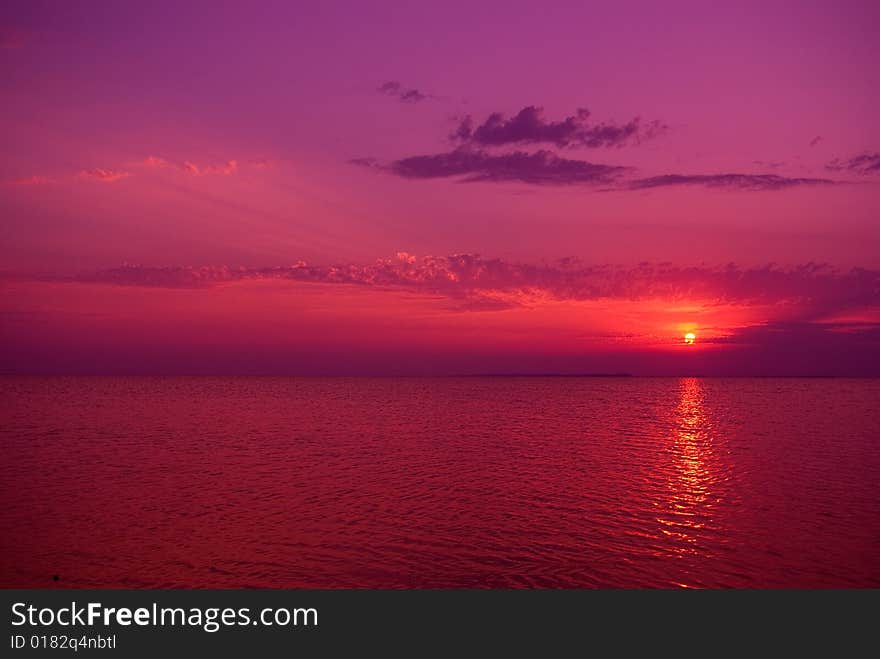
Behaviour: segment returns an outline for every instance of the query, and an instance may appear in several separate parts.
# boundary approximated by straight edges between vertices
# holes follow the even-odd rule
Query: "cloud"
[[[727,359],[726,373],[737,373],[744,364],[741,350],[754,350],[751,365],[765,372],[839,373],[845,357],[857,372],[877,374],[880,362],[880,270],[839,270],[825,265],[809,263],[790,267],[759,267],[656,264],[644,263],[633,266],[585,265],[572,258],[543,264],[526,264],[468,254],[417,257],[401,251],[396,257],[368,263],[309,264],[302,262],[280,267],[167,267],[127,266],[79,275],[62,281],[116,286],[197,291],[249,282],[293,282],[323,286],[323,295],[332,296],[334,287],[345,287],[344,296],[356,287],[410,297],[413,304],[439,305],[445,312],[460,314],[519,314],[538,308],[570,319],[582,313],[585,332],[600,314],[620,314],[617,323],[603,324],[602,335],[616,340],[666,343],[677,327],[666,320],[700,318],[700,343],[728,344]],[[290,287],[292,301],[303,292]],[[546,314],[527,315],[540,323]],[[571,300],[568,313],[559,308]]]
[[[189,161],[185,161],[179,164],[158,156],[151,155],[141,161],[129,163],[128,166],[178,170],[193,175],[200,176],[216,174],[221,175],[229,175],[237,173],[239,169],[239,164],[237,160],[231,160],[199,166]],[[79,171],[74,178],[99,181],[106,183],[113,183],[125,178],[132,176],[131,172],[119,169],[101,168],[90,168]],[[0,181],[0,184],[10,186],[26,186],[37,185],[66,180],[67,176],[57,179],[39,175],[35,175],[18,179]],[[248,164],[256,168],[265,168],[271,166],[270,161],[264,160],[248,161]]]
[[[377,92],[394,97],[405,103],[416,103],[434,98],[432,95],[426,94],[414,88],[405,88],[397,81],[389,81],[384,83],[377,88]]]
[[[728,173],[704,175],[669,174],[627,181],[620,178],[633,168],[595,163],[576,159],[568,159],[546,150],[531,152],[518,151],[500,154],[494,154],[467,147],[460,147],[450,152],[407,157],[382,166],[375,158],[358,158],[349,160],[350,164],[386,171],[403,178],[412,179],[457,178],[464,182],[508,182],[515,181],[535,185],[555,186],[580,184],[611,185],[606,190],[638,190],[685,185],[748,191],[766,191],[813,185],[836,185],[837,181],[817,178],[794,178],[768,174],[746,174]]]
[[[550,144],[560,149],[579,146],[592,148],[618,146],[647,139],[666,131],[666,126],[656,121],[643,125],[637,117],[626,124],[589,124],[589,110],[581,108],[575,114],[560,121],[547,121],[541,107],[527,106],[509,120],[500,113],[493,113],[476,128],[471,116],[460,118],[449,139],[461,145],[451,151],[405,157],[382,166],[375,158],[357,158],[349,160],[350,164],[381,170],[409,179],[456,178],[463,182],[520,182],[535,185],[612,184],[606,189],[636,190],[685,185],[752,191],[778,190],[811,185],[834,185],[835,181],[822,178],[789,177],[772,174],[717,173],[713,174],[668,174],[625,181],[622,176],[632,167],[602,164],[563,157],[549,150],[499,152],[494,148],[518,144]],[[379,88],[386,93],[399,93],[400,83],[389,82]],[[781,162],[753,161],[774,168],[785,165]]]
[[[50,179],[46,177],[37,175],[32,175],[32,176],[16,179],[6,181],[2,182],[6,185],[17,186],[27,186],[44,184],[50,182]]]
[[[694,175],[670,174],[634,180],[629,183],[628,187],[634,190],[687,185],[697,185],[713,188],[723,188],[754,191],[779,190],[788,188],[815,185],[833,185],[837,182],[828,179],[814,178],[793,178],[768,174],[755,174],[723,173],[722,174]]]
[[[639,190],[676,186],[697,186],[746,191],[766,191],[816,185],[834,185],[840,182],[822,178],[792,177],[770,174],[719,173],[707,174],[669,174],[626,180],[623,174],[634,171],[632,167],[597,163],[563,157],[547,149],[498,152],[497,146],[548,144],[560,149],[571,147],[619,147],[631,142],[637,143],[666,131],[668,127],[656,121],[643,125],[638,117],[625,124],[589,124],[590,112],[582,107],[573,115],[556,122],[545,119],[542,107],[528,106],[511,118],[495,112],[477,127],[471,116],[460,117],[449,140],[460,145],[451,151],[405,157],[384,165],[369,156],[348,160],[350,164],[383,171],[408,179],[455,178],[462,182],[520,182],[534,185],[555,186],[579,184],[605,184],[605,190]],[[378,88],[384,93],[399,94],[402,89],[399,83],[391,81]],[[880,167],[880,154],[877,163],[863,161],[870,156],[862,156],[858,163],[864,167]],[[752,161],[774,169],[783,166],[783,162]]]
[[[236,173],[238,170],[238,164],[236,160],[229,160],[224,163],[217,165],[208,165],[203,171],[203,173],[210,174],[217,174],[228,175]]]
[[[809,147],[814,147],[818,145],[823,139],[822,136],[815,136],[809,143]]]
[[[480,125],[475,127],[471,116],[463,117],[450,137],[454,141],[488,147],[516,144],[551,144],[557,147],[587,147],[591,148],[621,146],[630,142],[639,142],[656,136],[666,131],[667,127],[656,120],[644,125],[638,117],[622,125],[602,123],[589,125],[590,112],[582,108],[577,110],[576,114],[559,121],[547,121],[542,107],[526,106],[514,116],[508,119],[501,113],[493,113]]]
[[[663,300],[671,303],[700,301],[710,305],[777,305],[799,322],[813,322],[854,310],[880,309],[880,270],[861,269],[839,270],[823,264],[810,263],[789,267],[768,266],[747,268],[732,264],[721,266],[684,266],[644,263],[635,266],[587,265],[570,258],[547,264],[526,264],[468,254],[421,257],[400,251],[395,257],[364,264],[313,265],[301,262],[289,266],[250,268],[224,266],[190,267],[150,267],[129,265],[75,277],[75,281],[118,285],[170,288],[201,288],[242,281],[274,280],[353,285],[437,295],[458,301],[463,309],[484,310],[536,305],[549,300]]]
[[[143,162],[144,165],[148,167],[155,167],[160,168],[169,167],[173,165],[169,162],[163,158],[154,156],[148,156]]]
[[[826,169],[833,171],[847,171],[861,175],[866,175],[880,173],[880,153],[867,153],[867,152],[846,160],[835,159],[826,164]]]
[[[112,183],[132,175],[128,172],[101,168],[94,168],[92,169],[82,170],[80,173],[80,177],[96,180],[107,183]]]
[[[731,335],[711,339],[712,343],[771,346],[783,350],[796,346],[802,348],[806,346],[828,349],[830,343],[849,342],[855,334],[862,341],[868,341],[880,347],[880,323],[828,322],[813,322],[802,320],[785,320],[781,321],[772,321],[740,329]]]
[[[199,176],[213,174],[231,175],[237,172],[239,167],[237,160],[230,160],[220,163],[215,163],[199,166],[188,160],[184,161],[180,164],[176,164],[164,158],[153,156],[149,156],[142,163],[144,166],[156,168],[176,168],[190,175]],[[253,161],[252,164],[256,167],[265,167],[269,166],[269,161]]]
[[[481,150],[462,147],[452,151],[437,154],[413,156],[394,161],[384,169],[402,178],[414,179],[457,178],[464,182],[506,182],[515,181],[539,185],[608,184],[624,171],[624,167],[592,163],[581,160],[563,158],[549,151],[543,150],[532,153],[518,151],[502,154],[491,154]],[[377,167],[376,161],[367,158],[350,161],[361,166]]]

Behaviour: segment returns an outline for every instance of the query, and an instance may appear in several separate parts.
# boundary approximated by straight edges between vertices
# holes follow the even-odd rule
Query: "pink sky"
[[[0,168],[2,275],[0,282],[0,370],[8,372],[412,373],[591,372],[754,374],[880,374],[880,80],[877,2],[761,2],[719,8],[707,3],[573,3],[541,8],[533,3],[441,3],[432,8],[405,3],[183,3],[5,3],[0,12],[0,126],[5,149]],[[692,347],[680,340],[691,329],[699,338]]]

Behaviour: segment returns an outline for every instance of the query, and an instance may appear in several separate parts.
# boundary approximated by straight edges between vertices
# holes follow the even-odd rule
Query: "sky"
[[[880,4],[871,1],[702,3],[346,2],[12,2],[0,7],[0,250],[0,372],[349,375],[441,375],[495,373],[627,373],[649,375],[880,375],[880,40]]]

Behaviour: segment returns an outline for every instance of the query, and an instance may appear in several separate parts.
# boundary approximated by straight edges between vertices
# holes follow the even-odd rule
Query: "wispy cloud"
[[[237,161],[233,160],[229,160],[221,164],[211,164],[200,167],[191,162],[187,161],[181,165],[181,169],[187,173],[198,176],[213,174],[220,174],[227,175],[236,173],[238,169]]]
[[[866,152],[846,160],[835,159],[826,164],[826,168],[830,171],[846,171],[861,175],[866,175],[880,173],[880,153],[870,153]]]
[[[572,258],[548,264],[526,264],[468,254],[420,257],[401,252],[391,259],[381,259],[369,264],[314,265],[301,262],[286,267],[240,268],[226,266],[190,267],[164,267],[128,266],[78,276],[74,280],[116,285],[173,288],[201,288],[242,281],[263,280],[284,280],[339,285],[352,285],[438,295],[457,301],[462,309],[483,310],[530,306],[549,300],[662,300],[674,303],[700,301],[709,305],[779,305],[789,316],[804,322],[813,322],[854,310],[880,309],[880,271],[864,269],[839,270],[823,264],[810,263],[789,267],[768,266],[747,268],[733,264],[722,266],[683,266],[643,263],[636,266],[586,265]]]
[[[378,87],[377,91],[382,94],[394,97],[405,103],[417,103],[434,98],[432,95],[424,93],[414,88],[407,88],[397,81],[387,81]]]
[[[823,139],[822,136],[821,136],[816,135],[809,143],[809,147],[814,147],[821,143]]]
[[[218,175],[231,175],[239,172],[239,161],[232,159],[221,162],[214,162],[198,165],[190,161],[177,162],[158,156],[151,155],[140,161],[127,163],[126,167],[133,168],[145,167],[149,168],[174,170],[195,176]],[[99,181],[106,183],[114,183],[134,175],[128,170],[102,167],[82,169],[74,175],[69,174],[56,178],[38,175],[3,181],[0,184],[10,186],[23,186],[38,185],[53,182],[60,182],[71,178],[75,179]],[[271,166],[270,161],[265,160],[248,161],[247,165],[257,168],[265,168]]]
[[[656,136],[666,131],[667,127],[659,121],[644,123],[637,117],[623,124],[607,123],[590,124],[590,114],[587,109],[578,109],[576,113],[559,121],[545,120],[543,107],[527,106],[508,119],[501,113],[493,113],[480,125],[475,126],[471,116],[463,117],[450,137],[454,141],[487,147],[515,144],[551,144],[559,148],[578,146],[591,148],[619,146],[629,143],[636,143]]]
[[[167,167],[171,167],[172,165],[170,162],[163,158],[155,156],[148,156],[143,162],[144,165],[148,167],[155,167],[160,168]]]
[[[670,174],[634,180],[629,183],[627,187],[637,190],[642,189],[676,186],[701,186],[713,188],[721,188],[756,191],[777,190],[789,188],[816,185],[833,185],[837,183],[829,179],[815,178],[796,178],[767,174],[720,173],[722,174],[694,175]]]
[[[45,184],[51,181],[48,177],[36,175],[9,180],[3,182],[4,185],[17,186],[28,186]]]
[[[112,183],[131,176],[130,172],[100,168],[94,168],[80,171],[80,177],[83,178],[95,180],[107,183]]]
[[[177,169],[187,174],[198,176],[214,174],[230,175],[236,173],[239,168],[238,161],[233,159],[218,163],[211,163],[198,165],[188,160],[178,163],[176,163],[164,158],[155,156],[149,156],[142,163],[144,166],[156,168],[170,168]],[[268,166],[268,161],[254,161],[252,164],[256,167],[263,167]]]

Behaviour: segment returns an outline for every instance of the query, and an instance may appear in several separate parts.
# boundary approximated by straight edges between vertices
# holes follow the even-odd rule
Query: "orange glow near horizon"
[[[138,372],[152,368],[157,355],[171,355],[161,368],[173,370],[177,355],[188,355],[185,369],[312,373],[370,373],[388,370],[453,373],[528,370],[539,372],[615,372],[665,374],[677,371],[716,373],[739,367],[741,355],[756,348],[749,342],[727,340],[751,329],[760,340],[762,327],[789,320],[796,310],[785,304],[723,304],[697,297],[672,301],[659,297],[634,299],[606,297],[586,300],[559,299],[540,291],[482,291],[452,296],[416,290],[395,290],[377,286],[273,279],[255,279],[196,286],[115,285],[111,283],[64,281],[6,281],[0,291],[2,307],[16,309],[18,321],[5,323],[7,355],[31,355],[44,350],[46,368],[108,369],[125,360],[123,368]],[[822,334],[839,341],[857,333],[841,330]],[[850,314],[848,322],[861,321],[863,315]],[[874,322],[866,312],[863,323]]]

